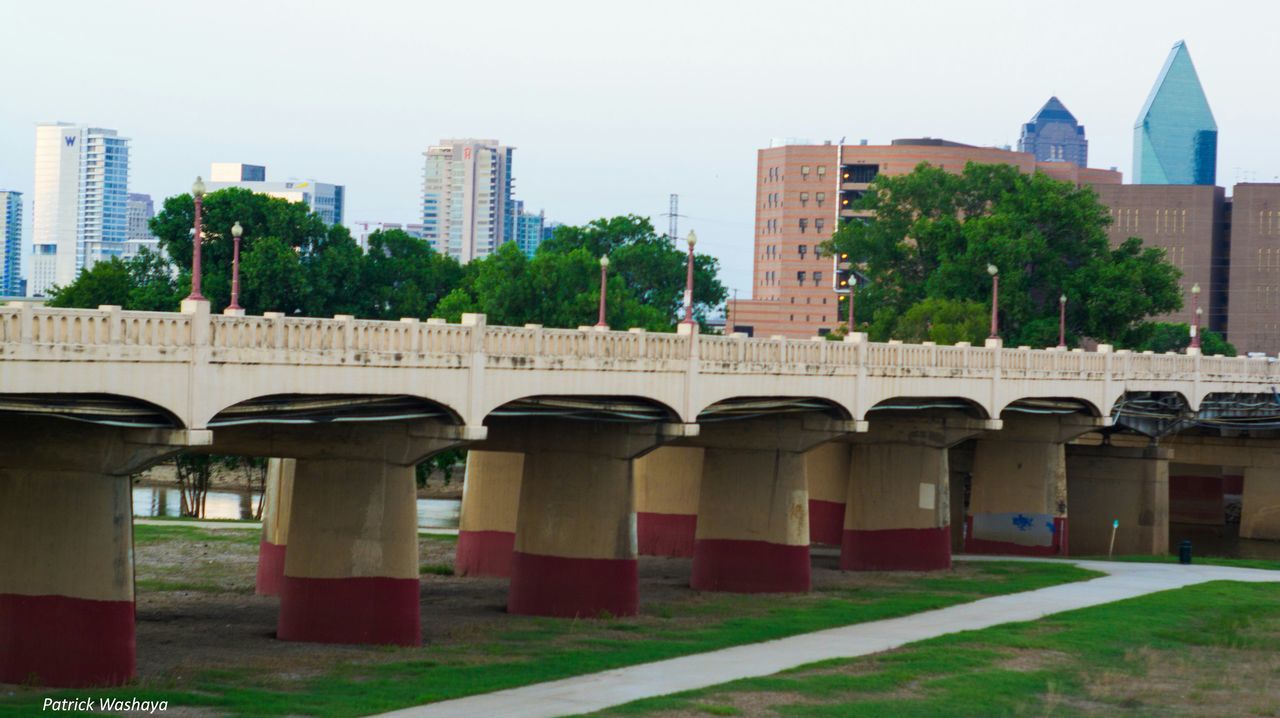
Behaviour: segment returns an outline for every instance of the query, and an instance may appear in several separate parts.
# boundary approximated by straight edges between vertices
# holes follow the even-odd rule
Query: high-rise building
[[[145,194],[129,193],[126,206],[127,226],[127,236],[124,254],[126,258],[135,256],[145,249],[153,251],[159,251],[158,239],[150,232],[149,221],[154,215],[154,204],[150,195]]]
[[[504,242],[514,240],[516,231],[516,212],[513,191],[512,163],[514,148],[500,144],[497,139],[444,139],[426,150],[422,200],[423,238],[432,242],[437,250],[463,262],[488,255]]]
[[[291,179],[284,181],[266,181],[266,166],[237,163],[213,163],[211,167],[210,180],[205,183],[209,192],[230,187],[238,187],[262,194],[304,204],[328,225],[342,224],[344,220],[345,200],[345,187],[309,179]]]
[[[544,213],[537,213],[525,212],[523,201],[515,200],[516,224],[514,239],[519,249],[527,256],[532,258],[543,240]]]
[[[555,230],[563,225],[563,223],[554,221],[548,222],[544,221],[542,229],[542,234],[541,241],[544,242],[550,239],[554,236]]]
[[[1173,46],[1134,126],[1133,183],[1138,184],[1215,185],[1216,179],[1217,126],[1185,43],[1180,41]]]
[[[21,269],[23,200],[21,191],[0,190],[0,295],[11,296],[20,296],[22,292]]]
[[[66,285],[73,282],[78,272],[105,258],[123,255],[127,233],[126,213],[129,160],[128,138],[119,137],[115,130],[60,123],[38,124],[36,132],[35,175],[32,215],[32,227],[34,251],[31,281],[27,291],[34,296],[42,296],[51,284]]]
[[[1280,351],[1280,183],[1245,183],[1235,185],[1225,212],[1229,245],[1229,270],[1222,268],[1227,280],[1222,293],[1228,297],[1226,331],[1228,340],[1243,352],[1265,352],[1273,356]]]
[[[1032,154],[1038,162],[1069,162],[1081,167],[1087,167],[1088,145],[1084,127],[1078,123],[1074,116],[1057,97],[1053,95],[1029,122],[1024,124],[1018,144],[1018,151]]]
[[[803,338],[827,333],[840,325],[837,295],[832,291],[832,259],[821,254],[820,245],[831,237],[839,224],[866,215],[849,207],[864,193],[875,176],[907,174],[922,162],[957,173],[968,163],[1013,164],[1025,172],[1041,171],[1056,179],[1089,185],[1119,184],[1122,178],[1118,172],[1085,168],[1061,161],[1040,163],[1029,153],[968,145],[931,138],[895,140],[889,145],[792,144],[786,140],[758,152],[754,272],[752,298],[730,304],[730,330],[762,336],[780,335]]]

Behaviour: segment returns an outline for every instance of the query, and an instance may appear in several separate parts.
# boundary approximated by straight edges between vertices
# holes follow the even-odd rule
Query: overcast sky
[[[516,196],[554,220],[571,223],[627,212],[650,216],[662,230],[670,192],[680,194],[681,234],[695,227],[704,250],[721,258],[725,284],[750,295],[755,154],[775,136],[888,143],[893,138],[925,135],[980,145],[1016,145],[1019,127],[1055,93],[1087,128],[1091,165],[1130,171],[1133,122],[1173,42],[1186,39],[1219,126],[1218,184],[1280,176],[1276,47],[1280,2],[1249,2],[927,2],[600,2],[440,2],[224,0],[214,3],[130,0],[0,0],[0,188],[31,191],[34,126],[39,121],[65,120],[117,129],[132,140],[130,189],[157,199],[183,191],[216,160],[267,164],[268,178],[307,177],[347,185],[347,220],[416,222],[424,148],[444,137],[494,137],[515,147]]]

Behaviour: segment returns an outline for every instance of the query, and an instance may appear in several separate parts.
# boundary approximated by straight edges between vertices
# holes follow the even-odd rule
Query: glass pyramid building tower
[[[1185,43],[1180,41],[1174,45],[1134,125],[1134,149],[1133,180],[1136,184],[1214,185],[1216,180],[1217,126]]]

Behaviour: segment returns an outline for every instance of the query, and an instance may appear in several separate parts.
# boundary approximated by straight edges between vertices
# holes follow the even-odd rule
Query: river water
[[[253,519],[262,495],[257,492],[222,490],[208,492],[206,502],[206,519]],[[136,517],[178,517],[180,513],[180,492],[175,488],[136,486],[132,490],[133,512]],[[459,524],[460,499],[417,499],[417,501],[418,526],[422,528],[438,528],[457,529]]]

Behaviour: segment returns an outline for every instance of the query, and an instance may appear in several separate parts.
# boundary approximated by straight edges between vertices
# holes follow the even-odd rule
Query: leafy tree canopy
[[[1151,323],[1139,327],[1129,334],[1125,345],[1137,351],[1153,351],[1158,353],[1173,352],[1183,352],[1190,346],[1190,326],[1186,323]],[[1218,332],[1201,327],[1201,350],[1204,355],[1211,355],[1237,356],[1237,349]]]
[[[461,283],[441,302],[439,313],[455,322],[463,312],[485,312],[490,323],[517,325],[537,323],[553,327],[573,327],[597,322],[601,256],[609,256],[606,320],[612,327],[639,327],[657,331],[669,330],[681,317],[688,256],[669,238],[657,234],[648,219],[629,215],[597,220],[580,227],[561,226],[530,260],[510,243],[488,257],[467,264]],[[728,295],[717,277],[718,261],[711,256],[694,254],[694,310],[699,322]]]
[[[172,311],[178,306],[181,295],[168,263],[160,254],[145,249],[137,255],[127,260],[113,258],[98,263],[88,270],[83,270],[74,282],[65,287],[54,287],[47,305],[55,307],[80,307],[91,308],[103,305],[118,305],[129,310],[152,311]]]
[[[879,175],[855,206],[873,213],[866,221],[847,222],[824,246],[825,251],[847,251],[869,282],[857,288],[857,327],[869,330],[875,340],[898,338],[896,330],[920,333],[923,327],[946,326],[938,335],[970,336],[978,314],[973,303],[990,309],[991,281],[987,268],[990,263],[999,269],[999,312],[1001,332],[1007,343],[1046,347],[1057,343],[1059,294],[1067,295],[1067,328],[1070,338],[1090,337],[1103,341],[1118,342],[1142,325],[1148,317],[1179,309],[1178,270],[1164,260],[1163,250],[1145,247],[1134,237],[1112,249],[1105,232],[1110,216],[1092,191],[1036,173],[1027,174],[1010,165],[969,165],[958,175],[923,163],[906,176]]]

